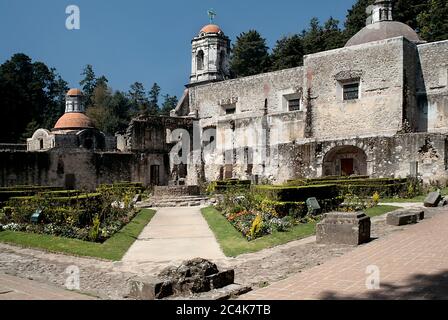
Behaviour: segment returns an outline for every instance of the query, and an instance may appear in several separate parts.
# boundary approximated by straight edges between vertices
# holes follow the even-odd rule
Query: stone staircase
[[[190,196],[160,197],[153,196],[147,200],[145,200],[135,205],[140,208],[145,208],[168,207],[183,207],[200,206],[207,205],[213,202],[207,197],[203,196]]]
[[[173,186],[158,186],[154,187],[152,196],[148,199],[143,201],[136,204],[137,207],[143,208],[166,207],[185,207],[209,205],[214,203],[217,201],[214,199],[210,199],[207,197],[200,194],[200,190],[199,186],[192,185],[186,186],[179,186],[175,185]]]

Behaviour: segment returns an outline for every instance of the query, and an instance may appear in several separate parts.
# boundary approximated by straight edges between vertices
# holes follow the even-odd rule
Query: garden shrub
[[[6,229],[47,234],[90,241],[103,242],[118,231],[134,217],[137,212],[133,205],[132,199],[138,191],[134,186],[125,188],[120,185],[104,188],[102,193],[88,193],[84,194],[75,190],[42,192],[32,196],[20,197],[13,197],[7,202],[8,207],[3,207],[2,212],[7,208],[11,214],[5,214],[6,220]],[[41,218],[39,224],[31,224],[30,217],[38,208],[42,209]]]
[[[254,187],[255,192],[269,199],[284,202],[304,202],[309,198],[314,197],[319,200],[325,199],[329,199],[334,198],[338,196],[338,188],[334,185],[315,185],[311,186],[290,187],[280,186],[258,186]]]
[[[251,181],[250,180],[246,180],[228,179],[230,180],[215,181],[214,190],[214,192],[222,193],[234,189],[240,189],[247,190],[249,189],[251,185]]]

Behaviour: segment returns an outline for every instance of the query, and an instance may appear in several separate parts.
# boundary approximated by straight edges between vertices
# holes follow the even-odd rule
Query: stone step
[[[142,208],[163,207],[180,207],[199,206],[204,205],[210,200],[206,197],[181,197],[177,198],[172,199],[168,198],[159,199],[161,198],[151,199],[138,204],[138,207]]]

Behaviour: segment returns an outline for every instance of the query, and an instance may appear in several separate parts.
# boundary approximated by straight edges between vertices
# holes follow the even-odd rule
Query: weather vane
[[[217,15],[215,11],[212,9],[211,9],[207,11],[208,17],[209,15],[210,23],[211,24],[213,23],[213,21]]]

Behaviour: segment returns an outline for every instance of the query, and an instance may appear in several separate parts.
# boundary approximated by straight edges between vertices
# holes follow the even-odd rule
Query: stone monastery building
[[[394,21],[390,1],[378,0],[374,5],[372,22],[359,32],[342,48],[305,56],[302,67],[229,80],[230,41],[218,25],[206,25],[192,41],[192,69],[189,83],[178,105],[169,117],[139,117],[131,121],[127,133],[110,139],[93,127],[77,97],[82,93],[73,89],[68,92],[66,112],[51,131],[39,129],[28,142],[27,151],[15,150],[0,151],[0,185],[23,184],[42,184],[94,188],[97,184],[122,180],[140,181],[148,185],[191,184],[230,178],[249,179],[256,183],[268,182],[281,183],[289,179],[338,175],[368,175],[374,177],[402,177],[419,175],[427,182],[434,181],[447,182],[448,170],[448,41],[426,43],[407,25]]]

